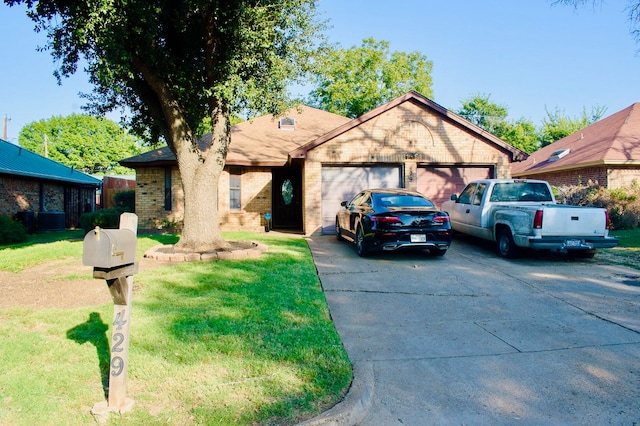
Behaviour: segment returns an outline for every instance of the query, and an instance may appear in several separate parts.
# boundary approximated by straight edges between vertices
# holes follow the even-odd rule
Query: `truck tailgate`
[[[543,207],[542,236],[604,236],[606,232],[606,214],[605,209],[599,208],[568,206],[566,205],[548,205]]]

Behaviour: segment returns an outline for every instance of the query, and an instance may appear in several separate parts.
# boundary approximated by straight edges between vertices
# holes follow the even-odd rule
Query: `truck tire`
[[[518,247],[516,246],[511,233],[509,229],[501,229],[498,234],[497,243],[497,247],[499,256],[506,258],[513,259],[518,256]]]

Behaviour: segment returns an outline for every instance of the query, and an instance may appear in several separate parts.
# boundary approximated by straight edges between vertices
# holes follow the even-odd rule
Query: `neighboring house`
[[[634,104],[581,130],[542,148],[531,154],[526,161],[512,164],[512,177],[543,179],[555,186],[576,185],[586,184],[590,181],[611,189],[629,186],[635,181],[640,183],[640,102]]]
[[[264,213],[271,213],[272,228],[308,234],[333,233],[336,212],[342,201],[350,198],[362,189],[376,187],[404,187],[420,191],[439,204],[461,190],[468,181],[477,178],[510,176],[511,163],[526,158],[526,154],[417,93],[410,92],[354,120],[305,106],[292,110],[281,119],[264,116],[233,126],[225,169],[219,181],[219,214],[221,229],[265,229]],[[180,221],[183,210],[183,202],[175,156],[165,147],[119,162],[124,166],[136,169],[136,208],[141,228],[155,228],[167,223]]]
[[[101,186],[100,180],[32,152],[21,147],[0,139],[0,214],[16,217],[26,225],[29,231],[60,230],[79,227],[79,215],[96,209],[96,192]]]

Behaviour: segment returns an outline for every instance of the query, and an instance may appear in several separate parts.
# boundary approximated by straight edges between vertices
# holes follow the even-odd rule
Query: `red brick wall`
[[[546,180],[553,186],[563,186],[586,185],[589,181],[596,182],[606,187],[608,183],[607,178],[607,169],[604,167],[590,167],[586,168],[552,173],[545,173],[528,176],[529,178],[534,179]]]
[[[0,214],[12,216],[18,212],[28,210],[36,212],[40,212],[40,182],[36,180],[5,175],[0,175]],[[51,182],[43,182],[43,189],[44,211],[64,211],[64,186]]]

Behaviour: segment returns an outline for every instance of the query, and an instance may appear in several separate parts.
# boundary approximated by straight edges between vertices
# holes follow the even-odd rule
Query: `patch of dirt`
[[[49,262],[27,268],[18,273],[0,271],[0,309],[19,307],[34,308],[38,309],[49,308],[70,309],[79,307],[101,305],[112,301],[105,279],[93,279],[93,267],[83,266],[80,260],[76,258],[69,258]],[[161,266],[161,263],[143,260],[140,264],[140,270]]]
[[[0,271],[0,309],[20,307],[40,309],[48,308],[71,309],[80,307],[101,305],[112,301],[105,279],[93,279],[93,267],[82,265],[81,260],[76,258],[68,258],[53,261],[27,268],[17,273]],[[168,261],[146,258],[141,258],[139,262],[139,272],[176,263]],[[247,242],[237,241],[232,247],[239,249],[247,249]]]

